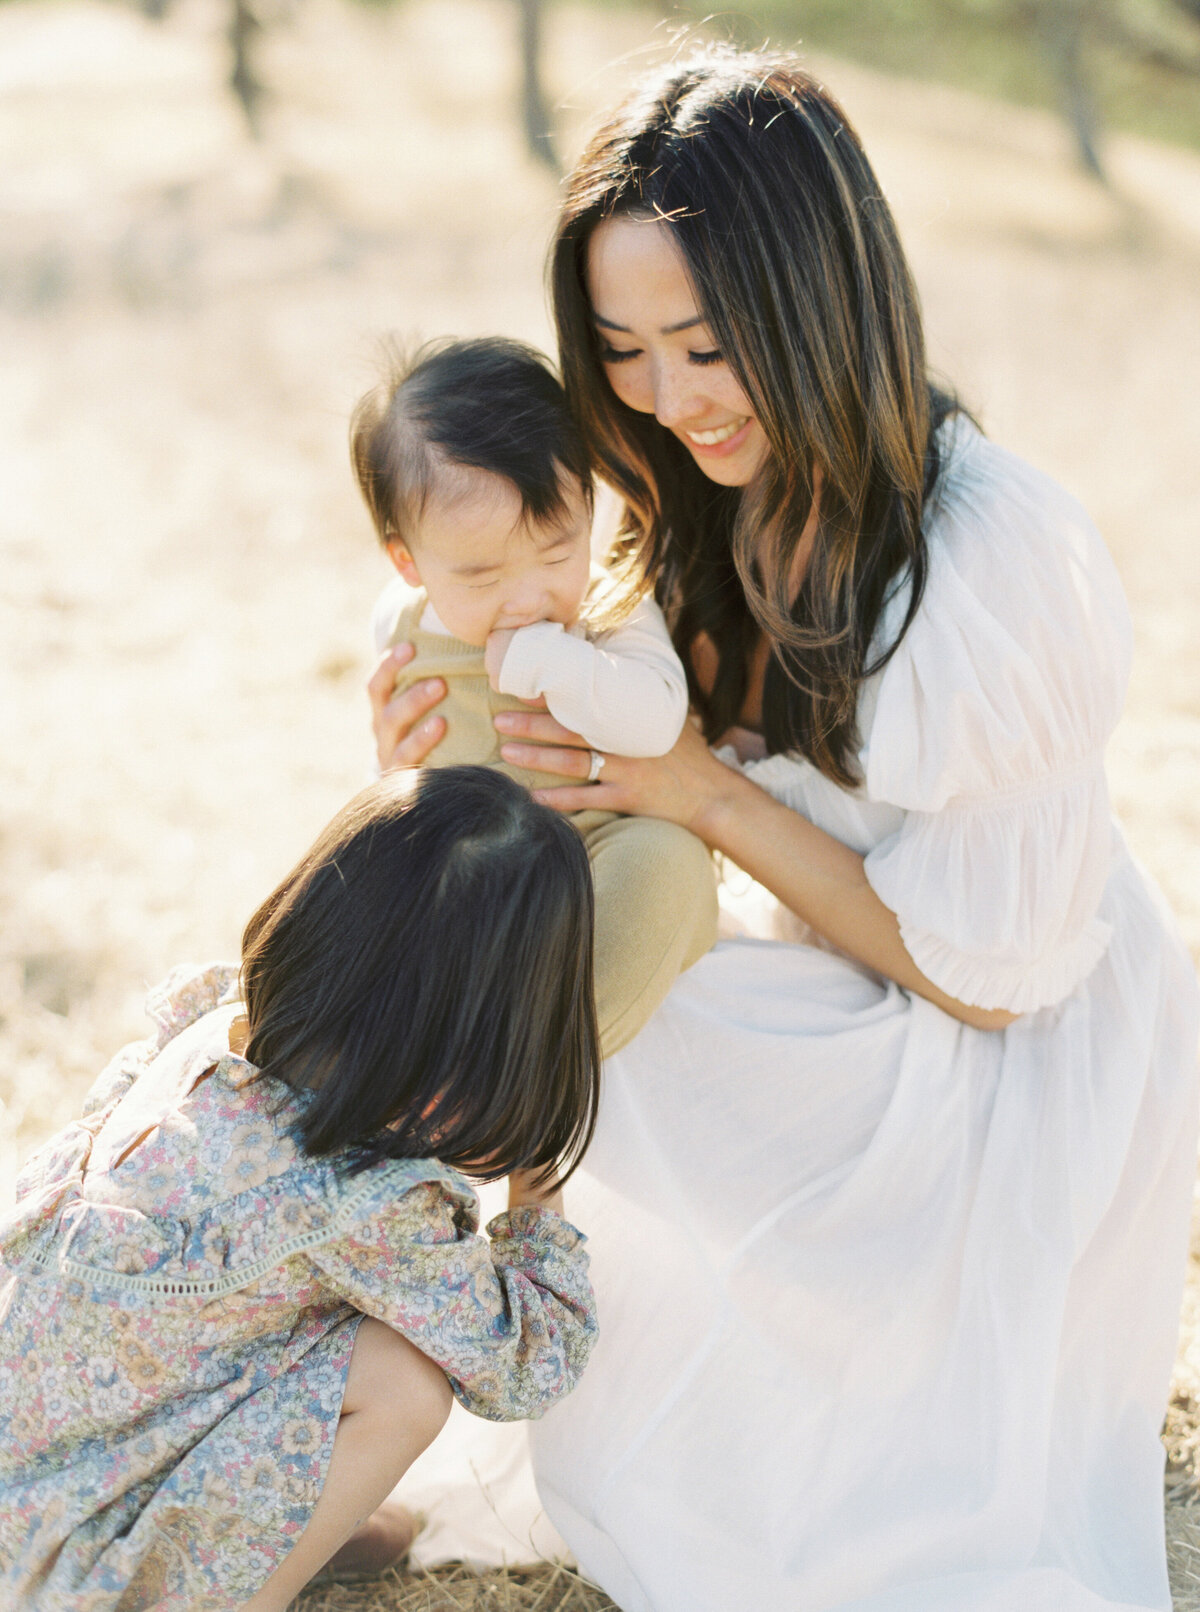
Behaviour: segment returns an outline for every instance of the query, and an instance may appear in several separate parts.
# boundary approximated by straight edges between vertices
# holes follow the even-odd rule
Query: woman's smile
[[[740,447],[743,436],[755,422],[747,416],[716,428],[701,430],[684,428],[683,433],[689,444],[698,454],[709,455],[731,454]]]
[[[588,246],[587,281],[602,363],[613,390],[621,401],[639,412],[650,413],[688,448],[705,475],[726,486],[747,485],[760,469],[770,449],[746,395],[714,342],[701,314],[694,289],[670,226],[658,220],[624,216],[603,221],[593,232]]]

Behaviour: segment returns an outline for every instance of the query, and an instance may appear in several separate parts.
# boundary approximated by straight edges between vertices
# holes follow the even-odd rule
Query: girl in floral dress
[[[383,778],[349,804],[248,924],[241,968],[177,969],[149,1000],[155,1035],[118,1053],[89,1096],[83,1118],[46,1143],[21,1176],[17,1209],[0,1225],[0,1603],[45,1612],[280,1611],[378,1505],[442,1426],[452,1391],[470,1411],[495,1420],[538,1416],[577,1381],[596,1331],[582,1238],[563,1218],[551,1171],[563,1180],[592,1133],[598,1064],[591,979],[591,895],[585,851],[571,827],[502,775],[479,767]],[[477,1236],[477,1202],[460,1169],[482,1178],[510,1175],[510,1208]]]

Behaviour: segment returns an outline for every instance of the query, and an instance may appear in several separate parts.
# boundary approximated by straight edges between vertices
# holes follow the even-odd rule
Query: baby
[[[356,475],[381,542],[399,573],[377,602],[374,618],[375,650],[410,641],[417,652],[398,678],[397,691],[434,676],[446,681],[445,733],[426,764],[482,763],[497,767],[533,790],[563,783],[561,778],[504,763],[492,716],[542,696],[554,717],[597,750],[641,757],[664,754],[674,745],[688,713],[687,681],[658,606],[649,597],[621,612],[611,578],[590,563],[592,485],[586,452],[558,381],[540,353],[513,340],[490,338],[430,345],[360,401],[351,425],[351,452]],[[704,954],[716,939],[716,883],[710,856],[700,841],[676,824],[591,810],[572,816],[589,852],[596,902],[595,991],[602,1050],[608,1056],[631,1039],[662,1001],[677,975]]]

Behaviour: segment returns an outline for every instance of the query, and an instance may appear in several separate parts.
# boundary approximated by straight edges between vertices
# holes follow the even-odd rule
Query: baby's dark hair
[[[357,480],[382,544],[398,538],[408,546],[441,470],[450,465],[489,472],[508,481],[518,492],[526,519],[540,524],[567,519],[562,483],[564,473],[579,483],[590,508],[592,485],[588,455],[558,379],[544,354],[511,338],[492,337],[466,340],[445,339],[427,344],[409,358],[393,357],[386,378],[360,401],[353,414],[350,431],[351,457]]]
[[[591,878],[582,839],[567,821],[500,772],[472,765],[387,775],[352,799],[249,921],[243,938],[242,981],[250,1032],[245,1054],[262,1072],[310,1094],[300,1108],[295,1132],[309,1155],[345,1153],[351,1171],[387,1158],[434,1157],[489,1180],[521,1167],[565,1179],[587,1146],[595,1122],[600,1060],[593,995]]]

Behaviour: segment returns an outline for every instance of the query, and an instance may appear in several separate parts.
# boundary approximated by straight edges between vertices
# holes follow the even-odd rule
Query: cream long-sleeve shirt
[[[620,626],[590,639],[583,626],[541,622],[516,630],[502,664],[499,691],[527,701],[544,695],[549,712],[594,749],[638,757],[660,756],[672,748],[687,717],[688,697],[685,671],[673,648],[662,612],[653,600],[646,597]],[[402,609],[413,599],[412,590],[398,578],[381,595],[374,612],[373,629],[377,653],[387,647]],[[421,616],[421,629],[450,636],[430,603]]]

